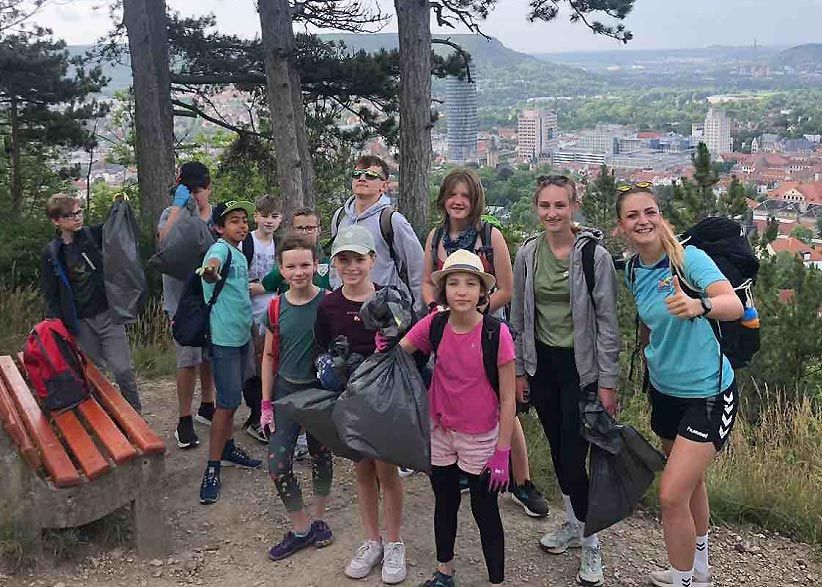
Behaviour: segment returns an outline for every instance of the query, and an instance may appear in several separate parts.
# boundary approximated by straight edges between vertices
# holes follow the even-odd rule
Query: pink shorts
[[[431,462],[433,466],[448,466],[456,463],[460,469],[469,474],[477,475],[481,474],[487,462],[494,454],[498,437],[498,425],[488,432],[473,434],[463,433],[443,428],[437,425],[431,424]]]

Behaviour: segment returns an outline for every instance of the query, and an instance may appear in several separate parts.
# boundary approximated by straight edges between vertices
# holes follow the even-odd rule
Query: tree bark
[[[399,37],[400,67],[400,87],[399,190],[398,207],[414,227],[418,234],[424,234],[428,227],[429,213],[428,177],[431,161],[431,50],[430,5],[429,0],[395,0]]]
[[[279,184],[286,216],[302,205],[314,205],[314,170],[308,144],[304,108],[301,91],[300,76],[296,66],[295,43],[291,13],[288,0],[259,0],[258,9],[260,16],[266,79],[266,91],[270,114],[274,147],[276,158]]]
[[[11,218],[19,218],[22,207],[23,196],[22,173],[22,147],[20,123],[18,113],[18,102],[16,96],[12,93],[10,101],[10,119],[11,133],[10,137],[11,157]]]
[[[154,226],[164,208],[169,205],[168,189],[174,182],[175,168],[173,122],[173,111],[171,95],[166,6],[165,0],[123,0],[124,20],[128,35],[135,104],[136,154],[141,215],[144,221]]]

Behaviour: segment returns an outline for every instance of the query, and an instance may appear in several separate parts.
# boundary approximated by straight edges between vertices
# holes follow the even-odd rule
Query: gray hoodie
[[[356,213],[353,196],[347,200],[341,212],[343,216],[338,226],[332,224],[332,236],[336,236],[337,230],[355,224],[362,225],[372,233],[377,248],[375,265],[371,272],[371,278],[374,283],[385,286],[396,286],[403,290],[408,291],[400,278],[397,268],[392,260],[388,246],[382,236],[379,223],[381,210],[392,205],[387,195],[383,195],[374,204],[359,215]],[[419,315],[423,315],[424,309],[421,289],[424,261],[424,250],[412,226],[402,214],[396,213],[391,217],[394,236],[394,247],[399,262],[407,268],[408,281],[415,301],[414,306]],[[330,275],[331,288],[336,289],[342,284],[336,271],[332,269]]]
[[[602,236],[601,232],[589,229],[582,229],[578,232],[569,260],[569,286],[573,324],[574,354],[581,387],[597,382],[599,387],[616,388],[619,368],[618,360],[621,344],[617,315],[617,284],[613,261],[609,252],[601,244],[596,247],[594,255],[595,283],[593,294],[596,305],[592,303],[587,287],[582,265],[582,247],[590,238],[600,244]],[[532,376],[536,373],[537,363],[535,333],[534,283],[533,279],[537,246],[544,232],[524,242],[517,253],[514,266],[514,284],[511,319],[515,335],[517,376],[528,374]]]

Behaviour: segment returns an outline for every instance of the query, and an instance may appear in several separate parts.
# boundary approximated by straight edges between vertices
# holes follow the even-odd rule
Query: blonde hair
[[[684,248],[677,238],[675,233],[669,222],[662,217],[660,212],[660,219],[658,225],[659,231],[658,231],[663,249],[668,257],[671,264],[677,269],[682,270],[684,266]],[[617,196],[617,215],[620,219],[622,215],[622,206],[625,200],[629,195],[638,194],[647,194],[652,198],[659,209],[659,203],[656,195],[650,188],[637,188],[633,187],[626,191],[620,191]]]
[[[465,183],[471,203],[472,209],[468,219],[470,226],[478,226],[486,205],[484,190],[479,177],[474,171],[464,168],[452,170],[443,180],[436,203],[437,209],[443,214],[443,224],[447,221],[448,216],[445,207],[445,202],[459,183]]]

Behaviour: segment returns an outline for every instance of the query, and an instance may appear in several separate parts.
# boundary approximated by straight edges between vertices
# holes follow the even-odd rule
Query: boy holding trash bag
[[[292,528],[280,542],[269,549],[269,559],[281,560],[308,546],[322,547],[330,544],[333,539],[331,529],[323,519],[332,481],[332,457],[330,451],[312,436],[308,435],[308,448],[313,460],[312,475],[314,495],[314,521],[310,521],[304,507],[300,485],[292,470],[294,450],[300,431],[300,424],[284,416],[279,409],[275,417],[272,405],[272,396],[279,399],[308,388],[317,387],[312,360],[313,328],[323,291],[311,282],[317,267],[317,250],[311,243],[301,237],[289,236],[280,245],[277,251],[277,259],[282,276],[290,286],[286,292],[270,300],[265,319],[266,331],[262,360],[262,413],[259,428],[269,431],[269,472],[287,512]]]
[[[355,464],[359,509],[366,538],[345,570],[346,576],[356,579],[365,578],[377,563],[382,560],[382,581],[387,584],[401,583],[406,577],[405,547],[400,535],[403,501],[403,487],[395,465],[372,459],[362,459]],[[374,294],[377,288],[371,280],[371,273],[376,259],[374,238],[369,230],[359,225],[351,225],[340,229],[334,241],[331,253],[333,265],[342,282],[342,287],[325,296],[319,304],[314,331],[315,343],[325,352],[333,340],[342,335],[346,337],[351,352],[367,356],[374,353],[374,331],[366,329],[359,315],[361,305]],[[384,544],[380,533],[378,508],[380,490],[383,495],[383,510],[388,540]]]
[[[484,271],[480,258],[472,252],[459,249],[446,259],[442,269],[430,274],[437,291],[437,301],[448,307],[448,311],[431,314],[416,324],[398,344],[407,352],[433,353],[435,357],[434,371],[429,391],[429,407],[431,423],[431,482],[435,497],[434,526],[438,563],[434,576],[423,585],[427,587],[451,587],[455,584],[453,563],[458,514],[461,498],[459,475],[465,472],[469,481],[472,511],[478,527],[490,583],[498,584],[504,581],[504,535],[496,495],[508,485],[510,445],[515,415],[515,348],[509,329],[492,316],[485,316],[478,308],[487,304],[488,295],[496,279]],[[484,337],[496,338],[496,357],[486,357]],[[389,345],[382,336],[376,336],[381,351]]]

